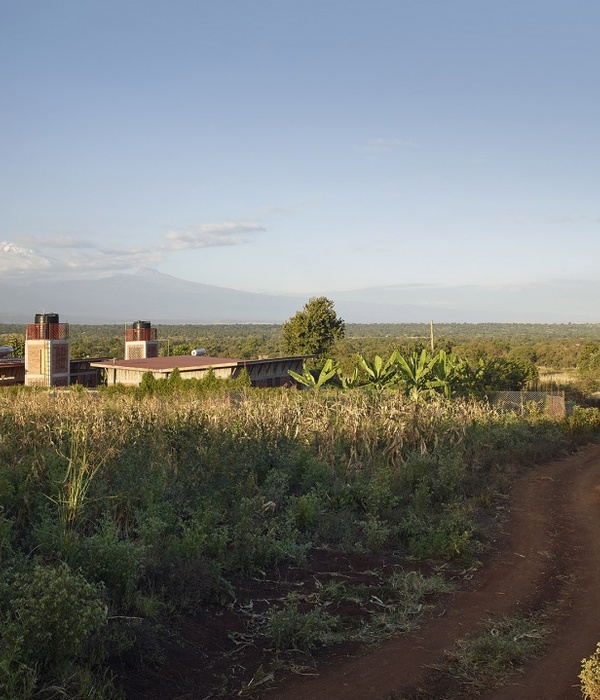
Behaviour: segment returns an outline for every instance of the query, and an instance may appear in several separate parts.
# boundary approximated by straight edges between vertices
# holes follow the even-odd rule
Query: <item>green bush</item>
[[[227,570],[248,573],[279,562],[288,561],[301,562],[305,560],[308,543],[301,537],[301,533],[296,525],[293,511],[278,514],[276,504],[264,500],[260,495],[253,498],[242,498],[233,506],[226,562]]]
[[[177,608],[195,612],[226,585],[222,576],[226,554],[228,535],[227,528],[220,524],[219,512],[207,506],[205,509],[199,509],[186,520],[180,522],[177,532],[172,533],[163,543],[163,555],[158,566],[155,566],[155,579],[154,583],[168,591],[169,604]]]
[[[573,433],[577,435],[589,437],[600,434],[600,409],[596,408],[586,408],[579,406],[575,406],[570,416],[567,417],[566,422],[567,428]]]
[[[11,587],[12,597],[1,613],[2,635],[0,646],[0,687],[2,700],[23,700],[44,695],[45,689],[52,688],[65,698],[102,698],[117,697],[111,679],[101,667],[103,659],[98,637],[105,630],[107,621],[107,607],[101,598],[102,588],[91,583],[64,563],[54,565],[37,565],[27,572],[14,574]]]
[[[289,502],[289,512],[295,527],[301,532],[309,532],[315,529],[318,523],[321,509],[321,500],[318,494],[313,491],[296,497],[292,497]]]
[[[110,517],[105,517],[97,532],[87,537],[80,537],[72,547],[70,559],[71,563],[82,572],[88,580],[102,585],[110,601],[112,608],[122,613],[129,609],[134,594],[138,587],[144,572],[145,547],[137,542],[120,536],[117,528]]]
[[[478,548],[476,536],[477,529],[474,521],[473,514],[467,506],[456,504],[440,508],[439,512],[433,512],[428,515],[408,512],[400,526],[400,532],[407,544],[410,553],[418,559],[463,560],[467,561],[476,555]]]
[[[87,581],[82,575],[75,572],[64,562],[55,566],[36,566],[31,573],[17,575],[10,611],[14,619],[19,621],[23,638],[23,650],[28,661],[38,666],[41,670],[61,674],[75,661],[87,657],[88,651],[87,645],[92,635],[107,623],[107,607],[100,597],[102,588]]]
[[[357,543],[357,549],[369,552],[378,552],[383,549],[390,539],[391,533],[391,528],[387,523],[375,515],[369,514],[366,519],[359,523],[360,530],[362,535],[360,539]]]

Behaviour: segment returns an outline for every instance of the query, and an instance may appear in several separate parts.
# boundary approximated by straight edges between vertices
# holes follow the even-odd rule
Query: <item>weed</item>
[[[366,520],[362,521],[360,525],[362,536],[357,547],[366,551],[381,551],[390,539],[391,529],[389,525],[375,515],[369,515]]]
[[[528,617],[512,618],[505,618],[493,624],[481,635],[471,640],[460,642],[451,654],[453,674],[470,687],[480,689],[499,682],[511,672],[513,668],[538,652],[543,642],[545,630],[538,617],[534,615]]]
[[[103,465],[114,453],[114,449],[108,428],[97,423],[77,422],[70,423],[65,421],[60,426],[51,439],[56,451],[66,462],[65,472],[57,495],[50,498],[57,506],[66,541],[70,540],[77,522],[86,503],[88,492],[93,480]]]
[[[131,604],[133,596],[139,585],[144,569],[145,547],[138,542],[120,537],[117,528],[111,519],[105,516],[97,532],[88,537],[81,537],[74,541],[70,553],[70,562],[84,574],[88,580],[101,584],[108,593],[112,606],[115,610],[126,611]]]
[[[273,641],[277,651],[292,650],[310,652],[320,645],[327,645],[336,640],[340,625],[339,619],[321,608],[316,607],[305,612],[300,610],[297,602],[292,602],[280,609],[269,612],[267,623],[267,634]]]
[[[0,690],[2,700],[23,700],[52,693],[49,697],[79,698],[86,697],[101,700],[117,697],[110,675],[98,665],[103,661],[99,646],[94,644],[94,637],[105,627],[107,619],[106,607],[100,598],[100,588],[91,584],[64,564],[53,566],[36,566],[28,572],[14,575],[13,584],[13,597],[1,619],[3,631],[0,647]]]

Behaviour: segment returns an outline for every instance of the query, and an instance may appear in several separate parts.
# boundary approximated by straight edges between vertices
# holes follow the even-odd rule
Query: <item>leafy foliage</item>
[[[399,353],[394,353],[394,359],[398,366],[400,375],[404,384],[406,393],[409,397],[414,399],[431,394],[444,386],[444,381],[437,377],[435,370],[440,361],[440,356],[431,356],[424,348],[420,353],[415,352],[406,358]]]
[[[505,358],[496,358],[486,359],[480,358],[474,373],[474,386],[482,394],[492,391],[500,391],[521,390],[531,381],[537,377],[536,367],[528,364],[523,365],[516,361]]]
[[[309,368],[306,363],[303,363],[303,373],[300,375],[292,370],[288,370],[290,376],[300,384],[312,389],[319,389],[330,380],[337,375],[337,369],[331,359],[328,359],[319,372],[317,377]]]
[[[371,361],[358,354],[358,361],[360,367],[366,375],[368,383],[380,391],[396,382],[398,372],[397,359],[397,354],[393,353],[386,362],[378,355]]]
[[[343,338],[345,334],[345,322],[336,315],[333,302],[325,297],[312,298],[304,305],[303,310],[299,311],[282,326],[282,343],[285,352],[292,354],[311,354],[322,355],[328,352],[333,346],[335,342]]]
[[[26,573],[15,575],[11,585],[12,591],[11,601],[1,616],[3,631],[0,647],[0,692],[15,692],[13,696],[2,694],[2,698],[16,700],[20,697],[30,697],[42,692],[49,681],[60,686],[70,684],[81,675],[81,668],[90,662],[90,644],[94,635],[107,624],[107,609],[100,597],[101,587],[87,582],[83,576],[72,571],[67,564],[62,563],[57,565],[38,565]]]
[[[578,378],[580,387],[586,391],[598,391],[600,388],[600,345],[590,344],[585,349],[580,358],[578,369]]]
[[[273,640],[278,650],[295,649],[306,652],[313,650],[317,645],[327,643],[339,628],[339,620],[321,608],[317,607],[305,612],[301,611],[296,603],[292,603],[282,608],[271,612],[268,622],[268,634]]]
[[[25,354],[25,339],[23,335],[11,334],[8,339],[7,345],[13,348],[12,356],[16,358],[23,358]]]

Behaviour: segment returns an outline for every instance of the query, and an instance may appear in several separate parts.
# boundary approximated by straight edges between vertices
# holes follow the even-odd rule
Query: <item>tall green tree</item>
[[[578,365],[578,382],[580,387],[583,391],[592,392],[597,390],[600,386],[600,345],[588,343],[580,355]]]
[[[19,335],[19,336],[12,334],[9,339],[8,345],[13,348],[12,356],[16,358],[23,358],[25,354],[25,341],[24,336]]]
[[[538,376],[535,366],[524,367],[511,359],[502,358],[481,358],[475,370],[475,387],[485,394],[491,391],[519,391],[524,389],[528,382],[533,380]]]
[[[285,352],[291,354],[309,354],[324,355],[331,349],[335,342],[342,339],[345,334],[345,323],[343,319],[338,317],[335,311],[334,302],[325,297],[316,297],[310,299],[301,310],[282,325],[282,342]]]

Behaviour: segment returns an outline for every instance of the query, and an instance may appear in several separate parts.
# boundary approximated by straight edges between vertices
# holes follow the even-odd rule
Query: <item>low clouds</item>
[[[179,250],[198,249],[210,247],[231,246],[243,245],[248,242],[248,234],[253,234],[267,230],[260,225],[247,223],[225,222],[220,224],[206,224],[188,228],[184,231],[170,231],[165,235],[166,243],[163,247],[168,250]]]
[[[102,277],[115,272],[159,265],[168,256],[182,251],[217,247],[246,245],[252,236],[267,229],[256,223],[225,222],[193,226],[181,231],[169,230],[157,244],[140,247],[102,247],[82,237],[68,236],[21,236],[14,242],[0,242],[0,275],[6,278],[75,278],[85,276]]]
[[[45,241],[38,249],[20,247],[8,242],[1,242],[0,247],[0,274],[3,278],[48,279],[63,279],[93,276],[98,277],[105,276],[117,271],[158,264],[164,257],[162,252],[155,250],[137,250],[133,249],[113,250],[103,250],[90,245],[55,247],[51,242],[47,245]],[[54,255],[50,255],[45,251],[49,248],[55,248]]]
[[[32,248],[50,248],[54,249],[83,248],[95,248],[94,244],[83,239],[72,236],[63,235],[46,237],[26,235],[27,236],[20,236],[15,239],[17,244],[26,246]]]
[[[20,275],[49,269],[52,265],[52,260],[40,254],[32,249],[21,247],[5,241],[0,243],[0,275],[5,276],[10,276],[14,274]]]
[[[116,271],[155,265],[161,262],[165,256],[159,251],[151,249],[147,250],[133,249],[98,249],[82,251],[74,251],[65,262],[66,268],[72,273],[95,272],[107,274]]]

